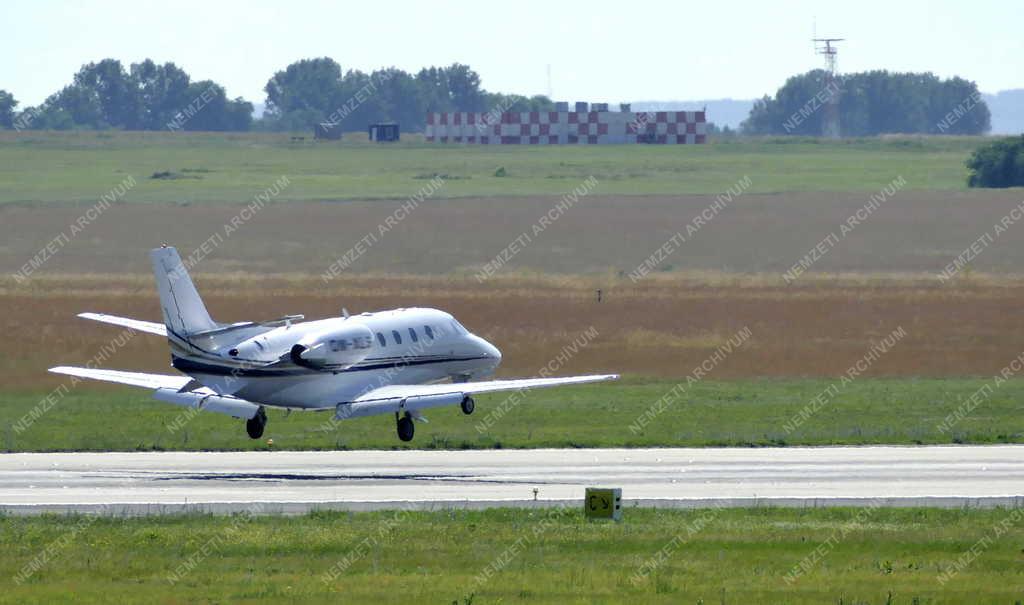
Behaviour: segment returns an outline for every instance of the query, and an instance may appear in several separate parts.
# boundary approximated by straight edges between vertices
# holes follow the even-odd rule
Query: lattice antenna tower
[[[822,135],[829,138],[840,138],[840,115],[839,106],[840,96],[838,87],[835,82],[837,70],[837,57],[838,49],[834,44],[845,40],[841,38],[815,38],[812,39],[815,45],[815,53],[824,56],[826,66],[825,81],[825,89],[830,92],[824,107],[825,112],[822,127]]]
[[[815,44],[815,52],[820,55],[824,56],[826,65],[826,69],[833,78],[836,73],[836,68],[838,48],[833,44],[845,40],[841,38],[814,38],[813,41]]]

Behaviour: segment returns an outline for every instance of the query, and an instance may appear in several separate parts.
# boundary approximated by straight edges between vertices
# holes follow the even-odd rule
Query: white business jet
[[[154,374],[60,366],[50,372],[155,389],[154,398],[171,404],[220,413],[246,420],[247,434],[254,439],[262,437],[267,420],[265,406],[295,410],[334,410],[337,420],[380,414],[395,414],[399,439],[410,442],[414,435],[413,420],[423,420],[423,409],[458,404],[466,415],[474,412],[474,394],[616,380],[617,374],[469,382],[490,375],[502,360],[499,350],[484,339],[469,332],[450,313],[428,308],[398,309],[305,322],[300,314],[269,321],[225,324],[212,321],[175,248],[165,246],[150,251],[164,319],[163,324],[88,312],[78,316],[166,337],[170,343],[172,366],[188,376]]]

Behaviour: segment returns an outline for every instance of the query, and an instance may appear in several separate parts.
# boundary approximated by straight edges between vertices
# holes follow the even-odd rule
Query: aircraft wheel
[[[475,408],[475,402],[472,397],[466,396],[461,403],[461,408],[464,414],[468,415],[472,414]]]
[[[265,410],[263,406],[260,406],[255,416],[253,418],[246,420],[246,429],[250,438],[255,439],[262,438],[267,421],[267,418]]]
[[[404,415],[397,419],[397,431],[399,439],[405,442],[412,441],[414,434],[414,426],[412,418],[408,415]]]

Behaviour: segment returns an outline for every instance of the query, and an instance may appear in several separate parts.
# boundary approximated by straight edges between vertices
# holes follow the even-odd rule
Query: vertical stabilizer
[[[176,249],[172,247],[163,247],[152,250],[150,254],[153,266],[165,324],[168,329],[182,336],[216,328],[217,324],[211,318],[192,281]]]

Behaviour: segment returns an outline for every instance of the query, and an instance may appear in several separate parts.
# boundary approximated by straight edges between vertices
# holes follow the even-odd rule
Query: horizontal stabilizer
[[[98,313],[91,313],[87,312],[78,314],[78,317],[115,325],[126,327],[143,332],[162,336],[166,336],[166,328],[164,324],[133,319]]]
[[[85,368],[61,366],[48,369],[53,373],[61,374],[146,388],[159,389],[157,388],[180,389],[192,381],[188,376],[155,374]]]
[[[169,375],[154,374],[60,366],[52,368],[48,371],[55,373],[146,388],[155,389],[154,399],[180,406],[219,413],[239,418],[249,419],[256,415],[260,406],[251,402],[234,397],[217,395],[211,390],[205,387],[192,391],[182,392],[183,387],[194,383],[189,377]]]

